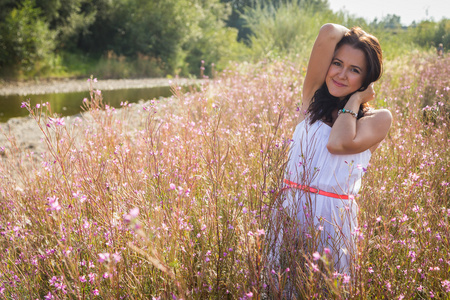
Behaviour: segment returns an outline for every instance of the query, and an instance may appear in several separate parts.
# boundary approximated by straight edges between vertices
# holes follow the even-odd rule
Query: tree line
[[[398,29],[399,17],[389,15],[385,19],[368,24],[365,20],[345,15],[341,12],[332,13],[326,0],[113,0],[1,0],[0,5],[0,76],[4,78],[23,78],[41,76],[75,75],[96,70],[108,77],[128,76],[132,77],[198,74],[203,62],[208,68],[205,72],[211,72],[213,63],[219,69],[224,68],[229,62],[264,58],[271,55],[285,55],[311,43],[310,38],[318,29],[315,23],[325,21],[362,24],[374,29],[391,30]],[[450,20],[443,20],[439,22],[427,21],[412,25],[405,30],[400,30],[403,38],[422,47],[429,47],[442,42],[447,50],[450,46]]]

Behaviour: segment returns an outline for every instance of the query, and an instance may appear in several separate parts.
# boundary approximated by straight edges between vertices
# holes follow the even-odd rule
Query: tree
[[[89,28],[94,22],[105,0],[89,1],[91,0],[36,0],[36,6],[41,9],[42,15],[47,21],[49,24],[49,28],[57,33],[57,38],[58,46],[67,49],[73,50],[76,48],[80,38],[89,32]]]
[[[199,72],[202,59],[216,63],[220,60],[222,55],[226,55],[233,43],[237,43],[236,38],[236,31],[225,27],[224,21],[229,15],[231,11],[228,5],[216,0],[123,0],[115,2],[96,16],[96,20],[89,29],[90,33],[81,40],[80,46],[83,51],[100,54],[109,51],[128,57],[135,57],[139,55],[145,55],[160,61],[163,68],[169,73],[184,74]]]
[[[442,43],[445,49],[450,49],[450,19],[443,19],[438,23],[437,27],[438,26],[434,39],[434,45],[436,46],[440,44],[438,43]]]
[[[435,34],[436,32],[438,27],[436,23],[432,21],[421,21],[413,30],[412,37],[413,35],[413,41],[420,46],[425,47],[429,47],[435,43]]]
[[[25,0],[17,8],[13,8],[5,18],[4,22],[0,25],[0,67],[5,68],[10,72],[12,66],[18,66],[19,70],[23,72],[31,72],[38,65],[42,68],[49,64],[52,57],[55,46],[54,40],[55,36],[55,32],[49,29],[48,25],[45,21],[41,19],[41,12],[39,8],[35,8],[34,1],[30,0]]]

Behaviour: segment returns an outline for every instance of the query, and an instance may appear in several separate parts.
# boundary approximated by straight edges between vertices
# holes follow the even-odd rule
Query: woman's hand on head
[[[371,101],[375,98],[374,83],[372,83],[363,91],[359,91],[355,93],[351,96],[349,100],[351,101],[355,101],[359,102],[359,104],[365,103]]]

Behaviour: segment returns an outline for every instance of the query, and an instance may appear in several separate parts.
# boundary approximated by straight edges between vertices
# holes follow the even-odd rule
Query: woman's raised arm
[[[343,26],[329,23],[322,26],[317,37],[312,50],[311,53],[303,86],[302,97],[302,112],[306,111],[315,92],[323,84],[330,65],[333,58],[336,46],[338,43],[349,29]]]

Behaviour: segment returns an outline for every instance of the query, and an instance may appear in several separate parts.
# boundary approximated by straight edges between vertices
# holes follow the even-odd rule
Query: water
[[[63,116],[68,116],[77,114],[81,111],[82,100],[89,97],[89,90],[82,92],[60,93],[50,94],[19,96],[20,95],[0,96],[0,123],[5,122],[11,118],[18,117],[25,117],[29,115],[28,111],[24,108],[20,108],[22,102],[29,100],[32,106],[42,102],[49,102],[52,108],[52,112],[57,113]],[[171,86],[164,86],[160,87],[111,90],[102,91],[103,99],[104,103],[114,107],[120,107],[120,103],[124,101],[135,103],[141,100],[149,100],[161,97],[168,97],[172,95]]]

